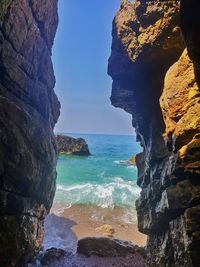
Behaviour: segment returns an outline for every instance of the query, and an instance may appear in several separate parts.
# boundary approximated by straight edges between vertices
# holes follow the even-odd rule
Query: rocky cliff
[[[56,174],[55,168],[56,164],[56,148],[53,128],[59,116],[59,103],[53,90],[55,81],[51,59],[51,49],[58,21],[57,12],[57,0],[0,0],[0,7],[0,121],[0,235],[0,266],[23,266],[24,261],[28,260],[40,247],[43,234],[43,219],[50,209],[54,195]]]
[[[108,72],[113,80],[111,101],[114,106],[122,108],[131,114],[133,118],[133,126],[136,130],[137,138],[144,151],[136,157],[136,161],[138,169],[138,184],[142,189],[141,195],[136,204],[138,217],[138,226],[140,231],[148,235],[147,254],[147,266],[171,267],[194,266],[199,266],[200,258],[199,250],[200,244],[200,185],[198,179],[200,175],[200,92],[199,87],[200,55],[200,40],[199,36],[200,22],[198,14],[199,6],[198,1],[158,1],[136,1],[131,3],[127,0],[123,0],[119,10],[113,22],[113,34],[112,51],[109,61]]]

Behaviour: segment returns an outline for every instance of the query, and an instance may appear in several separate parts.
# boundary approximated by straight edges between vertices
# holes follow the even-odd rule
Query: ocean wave
[[[125,223],[126,224],[136,224],[137,222],[137,217],[136,210],[132,208],[133,209],[127,209],[126,211],[121,218],[121,221]]]
[[[137,170],[137,167],[135,165],[131,165],[128,160],[115,160],[114,163],[120,165],[126,166],[128,169],[132,169]]]
[[[134,202],[138,197],[140,193],[140,189],[139,189],[134,181],[126,181],[120,177],[114,177],[110,183],[99,184],[91,183],[80,184],[69,186],[65,186],[58,184],[56,194],[55,201],[59,203],[65,203],[69,206],[76,204],[93,204],[99,206],[103,208],[114,208],[114,206],[119,206],[121,205],[134,207]]]
[[[116,164],[123,165],[127,165],[127,160],[115,160],[114,163]]]
[[[134,165],[127,165],[128,170],[129,169],[132,169],[137,170],[137,167]]]

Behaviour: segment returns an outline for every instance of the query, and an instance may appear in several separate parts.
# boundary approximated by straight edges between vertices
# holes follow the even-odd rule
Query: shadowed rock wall
[[[57,0],[0,0],[0,7],[0,266],[22,266],[25,261],[32,257],[35,252],[40,248],[43,234],[43,221],[51,206],[54,197],[56,173],[55,169],[56,163],[56,148],[53,128],[58,118],[60,105],[53,90],[55,81],[51,59],[51,49],[58,22],[57,11]]]
[[[147,254],[147,266],[164,267],[199,266],[200,258],[199,250],[200,244],[200,185],[199,181],[200,173],[200,98],[199,81],[200,59],[199,50],[200,46],[199,32],[198,1],[182,1],[180,6],[180,1],[136,1],[132,4],[127,0],[123,0],[119,10],[113,22],[113,34],[112,51],[109,61],[108,72],[113,80],[111,101],[114,106],[122,108],[133,115],[133,126],[136,130],[137,138],[143,148],[143,152],[136,157],[138,172],[138,184],[142,189],[141,195],[136,204],[138,217],[138,226],[140,231],[148,235]],[[182,32],[185,39],[183,41]]]

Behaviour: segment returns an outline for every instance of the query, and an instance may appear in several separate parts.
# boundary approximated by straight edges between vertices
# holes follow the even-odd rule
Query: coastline
[[[103,237],[109,236],[117,239],[130,241],[134,244],[141,246],[146,246],[146,236],[139,232],[137,228],[137,222],[130,222],[126,219],[128,215],[125,209],[121,207],[109,208],[103,208],[93,205],[75,205],[66,209],[64,205],[55,203],[52,208],[50,213],[47,217],[45,224],[45,236],[43,244],[44,248],[47,249],[51,247],[55,247],[64,249],[72,252],[76,252],[77,242],[80,239],[86,237]],[[108,229],[104,229],[106,224],[108,226],[112,229],[107,232]]]

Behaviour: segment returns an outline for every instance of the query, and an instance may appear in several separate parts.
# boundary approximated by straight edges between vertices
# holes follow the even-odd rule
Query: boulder
[[[108,257],[118,257],[122,256],[124,257],[129,254],[133,254],[138,253],[144,255],[144,251],[143,248],[136,245],[133,245],[131,242],[114,239],[106,237],[85,237],[87,238],[80,239],[78,242],[77,253],[83,254],[89,256],[94,255]]]
[[[41,255],[40,262],[42,265],[43,266],[48,266],[54,262],[54,261],[58,261],[66,256],[67,252],[64,251],[64,250],[56,248],[51,248],[47,250]]]
[[[63,135],[57,135],[56,137],[58,152],[60,154],[69,154],[74,155],[87,156],[91,155],[87,144],[85,140],[82,138],[75,138]]]

